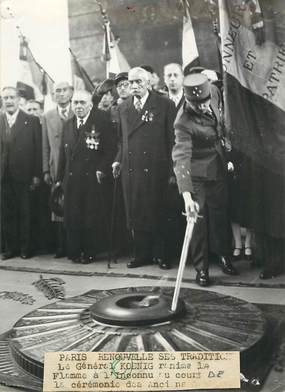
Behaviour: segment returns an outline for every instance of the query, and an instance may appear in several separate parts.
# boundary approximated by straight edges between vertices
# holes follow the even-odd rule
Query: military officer
[[[206,76],[201,74],[192,74],[185,77],[184,82],[185,103],[178,113],[175,123],[175,145],[172,153],[179,191],[183,196],[187,215],[196,214],[198,205],[200,217],[195,225],[190,246],[190,256],[197,271],[196,280],[199,285],[206,286],[210,283],[208,270],[209,266],[209,255],[213,254],[218,261],[223,272],[231,275],[238,274],[227,257],[230,251],[230,229],[228,217],[228,199],[226,179],[227,165],[224,154],[223,141],[222,115],[216,95],[211,95],[211,86]]]

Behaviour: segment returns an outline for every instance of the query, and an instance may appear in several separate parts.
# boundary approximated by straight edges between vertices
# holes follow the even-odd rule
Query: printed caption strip
[[[82,391],[86,392],[123,391],[133,392],[138,391],[166,391],[183,390],[240,388],[240,352],[234,352],[116,352],[112,353],[102,352],[88,352],[84,353],[74,352],[50,352],[45,354],[44,371],[44,383],[43,392],[63,392]]]

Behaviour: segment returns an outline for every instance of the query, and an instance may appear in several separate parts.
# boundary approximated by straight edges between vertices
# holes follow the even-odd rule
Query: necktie
[[[62,118],[65,119],[67,118],[67,109],[63,109],[61,112]]]
[[[139,113],[142,109],[142,104],[141,99],[137,98],[136,102],[135,103],[135,108]]]
[[[178,100],[176,96],[171,96],[170,98],[174,103],[177,108],[178,102]]]
[[[79,125],[78,129],[81,129],[82,128],[84,124],[84,120],[83,119],[79,119]]]
[[[206,113],[208,116],[209,117],[212,119],[214,119],[214,116],[212,110],[209,108]]]
[[[9,127],[10,128],[12,128],[13,124],[14,126],[15,121],[14,117],[10,116],[8,117],[7,115],[7,119]]]

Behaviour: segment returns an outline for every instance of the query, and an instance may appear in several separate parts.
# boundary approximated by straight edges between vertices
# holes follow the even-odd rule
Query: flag
[[[182,0],[183,7],[184,11],[183,21],[182,44],[182,58],[183,70],[187,66],[192,67],[190,66],[195,66],[199,65],[199,56],[195,36],[191,19],[190,12],[189,0]]]
[[[71,61],[71,65],[73,81],[73,86],[75,90],[85,90],[91,92],[89,93],[93,93],[94,89],[94,87],[93,83],[85,69],[81,66],[75,55],[72,51],[73,50],[69,49],[70,51]]]
[[[38,64],[33,55],[30,49],[27,41],[25,37],[21,35],[20,40],[20,54],[19,52],[20,66],[19,79],[17,83],[17,87],[21,93],[28,99],[35,99],[39,101],[44,101],[46,107],[46,101],[52,102],[52,93],[54,81],[52,79],[42,67]]]
[[[104,33],[103,54],[103,58],[106,63],[106,78],[112,78],[117,74],[123,72],[127,72],[130,70],[130,66],[127,61],[125,57],[121,51],[118,45],[118,40],[115,39],[113,34],[110,28],[110,23],[105,16],[104,27]]]
[[[285,135],[284,131],[285,117],[285,50],[284,39],[278,39],[279,32],[277,28],[280,20],[276,20],[272,23],[272,18],[282,15],[276,10],[275,14],[269,4],[255,0],[244,1],[240,0],[219,0],[222,62],[223,66],[225,113],[225,124],[231,135],[232,143],[235,150],[240,152],[253,164],[259,175],[251,175],[250,184],[260,181],[259,186],[260,191],[255,192],[256,197],[254,209],[259,205],[260,209],[259,213],[263,223],[264,231],[268,230],[276,236],[281,236],[281,222],[285,223],[285,178],[284,174],[285,160]],[[285,21],[285,17],[283,12],[283,26]],[[254,227],[259,230],[259,226]],[[273,32],[272,28],[276,28]]]
[[[273,35],[265,37],[264,23],[260,11],[258,11],[259,17],[249,8],[234,7],[229,0],[220,0],[220,18],[223,68],[227,126],[231,129],[236,140],[248,154],[253,154],[257,160],[260,152],[259,160],[265,165],[265,155],[270,154],[271,149],[279,149],[278,142],[278,136],[284,126],[285,116],[285,45],[272,41]],[[258,1],[254,0],[256,10],[261,10]],[[252,143],[247,143],[250,136]],[[260,22],[255,23],[258,17]],[[256,32],[254,25],[258,27]]]

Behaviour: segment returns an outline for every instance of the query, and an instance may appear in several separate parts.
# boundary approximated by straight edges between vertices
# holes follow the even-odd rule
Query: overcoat
[[[60,144],[62,131],[65,120],[62,119],[58,111],[58,108],[55,108],[44,114],[42,121],[42,137],[43,159],[43,173],[47,172],[50,173],[52,180],[55,182],[58,165]],[[71,108],[68,113],[67,120],[71,118],[73,115]]]
[[[172,172],[171,157],[171,152],[174,140],[174,134],[173,125],[175,114],[175,104],[167,98],[153,92],[151,92],[142,110],[139,112],[134,108],[132,96],[118,106],[119,135],[121,135],[121,140],[116,160],[121,163],[121,174],[125,205],[127,223],[128,229],[155,232],[158,228],[163,208],[163,200],[168,180]]]
[[[114,159],[115,147],[115,141],[113,137],[112,126],[109,115],[96,108],[94,112],[92,111],[83,127],[78,129],[75,115],[64,124],[60,149],[57,180],[63,182],[64,196],[64,221],[67,228],[74,229],[94,229],[99,228],[104,224],[107,213],[104,192],[104,181],[106,181],[106,177],[111,175],[111,165]],[[98,143],[96,149],[87,148],[88,140],[93,129],[96,134],[96,142]],[[97,183],[96,171],[102,171],[106,176],[102,184]]]
[[[22,183],[30,184],[33,177],[40,177],[42,168],[41,161],[41,152],[40,137],[41,131],[39,119],[20,110],[18,114],[15,122],[11,129],[9,129],[7,119],[4,113],[0,114],[1,161],[1,179],[9,170],[9,175],[16,181]]]

